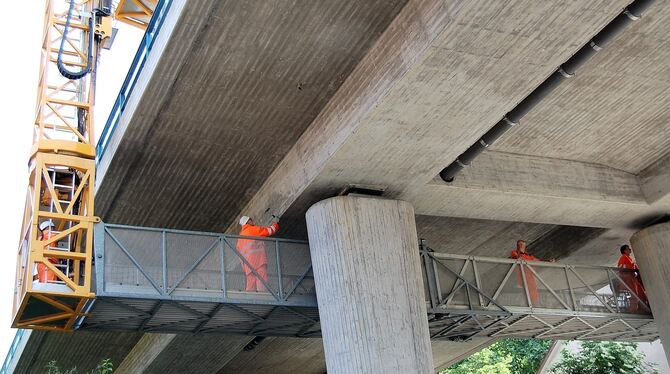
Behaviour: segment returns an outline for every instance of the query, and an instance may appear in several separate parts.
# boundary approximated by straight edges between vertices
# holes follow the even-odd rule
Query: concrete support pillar
[[[327,370],[329,374],[347,373],[432,373],[433,364],[413,207],[407,202],[364,197],[342,196],[321,201],[310,208],[306,215],[312,261],[317,293]]]
[[[631,243],[636,261],[640,268],[640,272],[651,307],[656,325],[659,329],[661,340],[668,362],[670,362],[670,222],[654,225],[637,232],[631,238]]]

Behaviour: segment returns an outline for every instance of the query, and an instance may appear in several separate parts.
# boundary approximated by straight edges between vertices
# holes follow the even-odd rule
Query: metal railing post
[[[277,268],[278,286],[278,292],[280,299],[285,300],[284,298],[283,287],[283,283],[281,267],[280,256],[279,241],[275,239],[275,246],[276,264]]]
[[[606,270],[607,273],[609,285],[611,289],[615,306],[617,313],[621,312],[620,311],[619,309],[618,294],[614,286],[613,281],[610,274],[610,270]]]
[[[425,272],[426,279],[426,283],[428,290],[428,294],[431,308],[435,308],[439,303],[440,295],[439,295],[436,283],[435,270],[432,261],[434,261],[428,254],[428,250],[424,243],[424,239],[420,239],[420,255],[423,259],[423,265]]]
[[[104,270],[105,260],[105,247],[104,245],[105,241],[106,227],[104,223],[101,222],[94,225],[94,255],[95,259],[94,270],[96,274],[96,295],[104,291],[105,283],[105,274]]]
[[[224,298],[227,298],[226,274],[225,261],[225,247],[223,235],[219,236],[220,248],[220,263],[221,269],[220,267],[221,281],[221,286]]]
[[[473,256],[472,261],[473,271],[474,273],[476,286],[480,289],[482,289],[480,278],[477,266],[477,262],[475,258]],[[483,306],[484,303],[483,300],[481,293],[478,293],[478,296],[479,306]]]
[[[522,260],[518,260],[520,261],[519,266],[521,274],[524,291],[527,299],[528,306],[531,310],[532,312],[533,308],[533,305],[531,300],[527,282],[524,268],[526,264],[526,262]]]
[[[167,242],[166,244],[167,238],[166,240],[167,233],[164,231],[162,231],[162,271],[163,294],[167,293],[167,286],[168,288],[167,281]]]
[[[570,295],[573,307],[573,311],[577,311],[577,305],[573,289],[569,278],[568,268],[567,265],[564,269],[566,280]]]

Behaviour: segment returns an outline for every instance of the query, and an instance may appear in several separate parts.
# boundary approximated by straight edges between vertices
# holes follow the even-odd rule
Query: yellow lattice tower
[[[32,148],[29,161],[29,181],[23,223],[19,245],[13,314],[13,327],[53,330],[71,330],[79,317],[86,302],[95,296],[92,287],[93,224],[100,220],[94,214],[95,151],[93,129],[93,114],[95,67],[101,39],[111,34],[111,30],[102,28],[101,24],[108,25],[97,1],[47,0],[45,9],[44,28]]]

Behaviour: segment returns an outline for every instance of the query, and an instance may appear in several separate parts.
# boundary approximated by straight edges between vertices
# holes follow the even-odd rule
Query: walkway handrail
[[[127,102],[133,90],[155,41],[161,30],[165,19],[172,4],[173,0],[160,0],[155,8],[150,22],[141,41],[135,56],[123,84],[112,108],[106,123],[101,133],[96,149],[96,161],[101,160],[105,152],[109,142],[124,111]]]
[[[431,252],[433,257],[440,259],[456,259],[467,260],[473,258],[483,262],[498,263],[505,263],[507,264],[516,263],[523,260],[507,258],[480,256],[465,255],[451,254],[435,252]],[[634,272],[633,270],[629,270],[618,268],[613,266],[595,265],[567,264],[558,262],[535,261],[532,262],[533,266],[562,268],[567,266],[575,268],[596,269],[609,269]]]
[[[602,266],[574,265],[537,261],[528,262],[523,260],[436,253],[423,246],[421,252],[429,293],[430,304],[434,312],[449,311],[449,313],[476,313],[496,311],[503,313],[533,313],[541,311],[570,315],[602,315],[625,314],[650,316],[651,312],[644,295],[640,294],[641,285],[633,270]]]
[[[267,237],[254,237],[218,233],[130,226],[100,223],[95,226],[96,280],[96,295],[118,297],[123,296],[165,300],[188,299],[194,301],[316,307],[316,299],[308,243],[304,241]]]

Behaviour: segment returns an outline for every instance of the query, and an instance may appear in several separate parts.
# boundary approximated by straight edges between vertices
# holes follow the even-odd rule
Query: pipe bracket
[[[590,47],[596,51],[596,52],[601,50],[603,48],[599,46],[593,41],[590,41],[589,43]]]
[[[511,127],[518,125],[519,124],[510,120],[505,116],[502,120],[508,125]]]
[[[456,163],[463,168],[465,168],[469,165],[462,162],[457,158],[454,162]]]
[[[576,74],[572,73],[569,73],[563,69],[562,65],[558,70],[558,71],[562,76],[566,78],[570,78],[574,76]]]
[[[630,20],[635,21],[639,20],[640,18],[640,16],[635,15],[626,8],[623,12]]]

